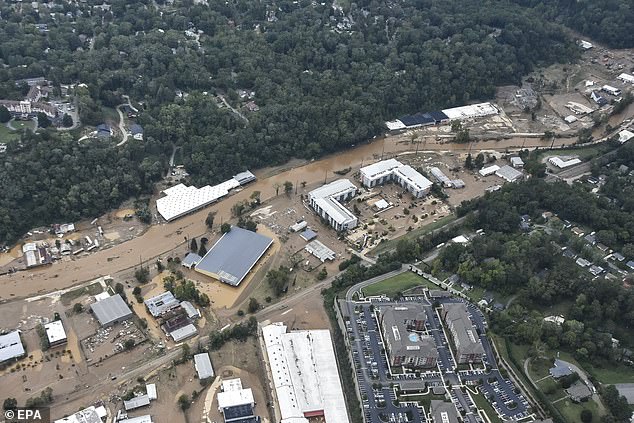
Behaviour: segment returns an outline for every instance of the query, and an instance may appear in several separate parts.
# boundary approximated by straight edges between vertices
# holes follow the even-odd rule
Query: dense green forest
[[[112,149],[109,142],[97,141],[89,143],[78,143],[67,134],[53,137],[46,132],[36,135],[30,133],[22,137],[21,145],[16,142],[10,143],[0,168],[0,183],[4,189],[0,199],[0,240],[14,240],[35,225],[42,225],[57,221],[78,219],[83,216],[98,216],[110,209],[112,205],[151,190],[153,184],[160,176],[163,171],[161,163],[147,159],[142,145],[130,143],[122,149]]]
[[[538,13],[550,20],[560,22],[574,29],[587,36],[602,42],[613,48],[634,48],[634,5],[631,0],[531,0],[513,0],[518,4],[531,7]]]
[[[524,4],[494,0],[475,2],[466,0],[393,2],[359,1],[353,3],[273,1],[254,2],[246,0],[194,5],[192,1],[163,2],[114,0],[103,6],[101,0],[89,0],[84,3],[60,3],[34,10],[31,4],[0,2],[0,99],[22,99],[29,87],[15,83],[16,79],[46,76],[57,90],[61,84],[86,84],[75,89],[82,124],[97,125],[105,119],[104,109],[122,103],[124,94],[145,105],[139,120],[145,129],[144,145],[106,153],[107,146],[96,143],[97,154],[109,156],[103,164],[122,156],[140,166],[127,176],[135,180],[138,190],[120,189],[118,196],[95,189],[82,192],[85,202],[96,204],[90,207],[61,207],[46,200],[69,195],[77,184],[73,179],[57,179],[56,190],[43,193],[10,174],[6,164],[28,169],[28,158],[39,156],[33,143],[23,143],[21,154],[6,159],[0,178],[13,181],[16,192],[40,192],[28,201],[31,210],[47,209],[47,214],[24,214],[14,204],[19,195],[1,198],[0,209],[5,210],[0,229],[3,241],[11,241],[28,227],[51,218],[70,219],[102,209],[102,204],[113,207],[128,194],[147,191],[175,145],[182,147],[184,163],[195,184],[214,183],[240,170],[284,162],[292,157],[312,158],[365,141],[382,131],[384,121],[406,113],[445,107],[492,97],[496,85],[515,82],[537,66],[576,60],[579,51],[555,23]],[[259,110],[242,117],[216,105],[221,94],[233,105],[240,108],[239,89],[254,91]],[[67,165],[44,160],[38,162],[45,174],[71,172]],[[77,174],[88,187],[99,186],[101,175],[85,172]],[[114,187],[122,169],[106,169],[114,178],[110,183]],[[152,177],[146,178],[147,162],[152,164]]]

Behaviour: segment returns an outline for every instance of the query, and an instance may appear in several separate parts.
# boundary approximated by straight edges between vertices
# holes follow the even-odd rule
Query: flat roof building
[[[420,334],[425,328],[426,315],[422,305],[413,303],[396,306],[383,307],[379,308],[381,328],[386,345],[389,359],[392,366],[404,366],[412,368],[430,368],[436,366],[438,355],[436,344],[431,336]]]
[[[198,254],[193,253],[189,252],[181,262],[182,266],[187,267],[185,268],[191,269],[195,267],[202,259]]]
[[[453,185],[452,182],[449,177],[448,177],[437,167],[433,167],[429,169],[429,170],[433,177],[440,183],[444,186],[446,187],[450,187]]]
[[[180,301],[174,297],[173,292],[167,291],[154,297],[148,299],[144,301],[144,303],[151,315],[156,318],[166,313],[180,305]]]
[[[484,349],[477,332],[469,317],[465,303],[446,303],[442,305],[442,314],[445,322],[450,330],[456,349],[456,359],[458,364],[471,363],[481,361],[484,353]]]
[[[343,206],[342,202],[350,200],[356,193],[357,187],[347,179],[339,179],[309,192],[308,195],[309,204],[315,210],[318,215],[326,220],[328,224],[338,231],[344,231],[356,227],[358,220],[356,216]]]
[[[73,414],[68,416],[61,419],[56,420],[52,423],[102,423],[102,418],[101,414],[95,406],[90,406]]]
[[[326,423],[349,423],[349,420],[331,338],[329,330],[307,330],[286,332],[287,327],[281,323],[275,323],[261,328],[266,354],[266,358],[280,411],[282,422],[308,422],[307,417],[323,417]]]
[[[486,102],[487,103],[482,103],[447,109],[441,111],[447,116],[449,120],[457,120],[488,116],[498,114],[499,112],[497,108],[493,104]]]
[[[239,182],[233,178],[214,186],[207,185],[199,189],[194,186],[188,186],[181,184],[171,187],[162,191],[165,196],[157,199],[156,203],[157,211],[167,222],[178,218],[202,208],[217,201],[228,194],[231,190],[240,186]]]
[[[634,84],[634,76],[631,75],[626,73],[622,73],[616,78],[618,79],[622,81],[622,82]]]
[[[455,406],[453,403],[440,400],[432,400],[430,404],[430,413],[433,423],[459,423],[458,414]]]
[[[124,403],[124,407],[126,411],[128,411],[136,409],[144,406],[148,406],[150,404],[150,400],[149,397],[146,393],[145,395],[141,395],[133,398],[129,400],[125,400]]]
[[[251,388],[243,389],[240,378],[224,380],[222,386],[222,392],[218,393],[217,397],[219,410],[223,415],[225,423],[241,423],[255,418],[254,411],[255,402]]]
[[[548,160],[549,163],[558,168],[562,169],[567,168],[571,166],[573,166],[582,162],[581,160],[577,158],[565,157],[550,157]]]
[[[309,253],[318,258],[322,263],[328,260],[332,261],[336,258],[336,253],[318,240],[313,240],[305,246],[305,250]]]
[[[511,157],[510,159],[511,165],[515,168],[523,168],[524,164],[523,160],[519,157]]]
[[[67,343],[67,336],[63,324],[61,320],[57,320],[51,322],[44,325],[48,341],[50,347],[53,347]]]
[[[116,294],[116,295],[103,299],[94,303],[90,306],[96,318],[102,326],[109,326],[129,319],[133,313],[123,299],[120,294]]]
[[[387,183],[393,181],[411,193],[417,198],[421,198],[428,194],[433,184],[425,177],[409,165],[405,165],[395,159],[388,159],[364,167],[360,169],[361,179],[363,185],[369,188]]]
[[[202,353],[194,355],[194,363],[197,374],[199,379],[202,380],[214,376],[214,371],[211,363],[210,358],[208,353]]]
[[[134,417],[126,419],[118,420],[118,423],[153,423],[152,419],[150,415],[144,415],[142,416]]]
[[[194,336],[197,334],[197,328],[192,324],[188,324],[170,332],[169,334],[172,338],[174,342],[179,342]]]
[[[230,231],[224,234],[212,247],[194,269],[198,272],[233,286],[238,286],[274,242],[271,238],[233,225]]]
[[[497,165],[490,165],[492,166],[484,167],[478,171],[481,176],[488,176],[493,174],[499,170],[501,168]]]
[[[523,177],[523,173],[510,166],[506,165],[496,171],[496,175],[504,179],[508,182],[514,182],[521,179]]]
[[[624,130],[620,132],[619,133],[619,142],[622,144],[628,141],[633,138],[634,138],[634,133],[628,130]]]
[[[17,329],[13,331],[8,333],[0,336],[0,364],[10,360],[19,358],[25,356],[25,351],[21,340],[20,333]]]

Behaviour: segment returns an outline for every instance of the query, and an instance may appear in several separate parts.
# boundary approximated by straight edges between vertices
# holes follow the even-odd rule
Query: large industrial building
[[[262,332],[269,375],[272,379],[279,412],[276,414],[281,423],[308,423],[310,417],[319,418],[326,423],[348,423],[349,419],[337,367],[332,341],[328,330],[307,330],[287,332],[287,327],[281,323],[276,323],[262,327]]]
[[[181,184],[171,187],[162,191],[165,196],[158,199],[156,203],[158,213],[167,221],[173,220],[193,212],[217,201],[228,194],[232,190],[255,180],[255,176],[250,171],[245,171],[222,183],[214,186],[205,186],[199,189],[193,186],[188,186]]]
[[[250,271],[273,243],[271,238],[233,225],[231,230],[222,236],[195,266],[195,271],[233,286],[238,286]]]
[[[404,366],[412,368],[430,368],[436,366],[438,352],[432,336],[420,335],[425,328],[426,315],[422,305],[413,303],[395,307],[380,307],[380,324],[389,359],[392,366]]]
[[[328,224],[338,231],[344,231],[356,227],[358,220],[356,216],[342,205],[342,202],[347,201],[354,197],[358,188],[347,179],[339,179],[309,192],[308,197],[310,206],[316,211],[318,215],[326,220]]]
[[[425,177],[409,165],[405,165],[395,159],[390,159],[378,162],[360,169],[362,184],[369,188],[387,183],[393,181],[413,194],[417,198],[421,198],[428,194],[433,184]]]
[[[484,353],[484,349],[476,330],[469,317],[467,310],[466,305],[462,303],[446,303],[442,305],[442,317],[450,331],[455,345],[456,351],[455,357],[458,364],[473,363],[481,361]]]
[[[492,103],[482,103],[452,108],[439,111],[402,116],[398,119],[391,121],[385,123],[389,130],[395,130],[410,129],[444,123],[454,120],[462,120],[483,117],[498,114],[499,110]]]
[[[108,297],[94,303],[90,306],[94,315],[102,326],[110,326],[128,319],[132,316],[132,312],[119,293]]]

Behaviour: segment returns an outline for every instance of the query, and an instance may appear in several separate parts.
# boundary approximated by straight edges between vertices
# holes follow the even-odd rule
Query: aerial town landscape
[[[182,1],[58,0],[29,2],[0,0],[0,174],[4,189],[0,201],[0,395],[6,422],[22,421],[18,409],[46,409],[54,423],[359,423],[634,422],[634,5],[626,0],[599,0],[596,4],[510,0],[485,7],[466,0],[434,1]]]

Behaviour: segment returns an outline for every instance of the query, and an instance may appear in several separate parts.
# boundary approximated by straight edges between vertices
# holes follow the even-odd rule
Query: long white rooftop
[[[188,186],[180,184],[162,191],[167,196],[157,199],[157,210],[165,220],[169,221],[208,205],[227,195],[230,190],[240,186],[239,182],[233,178],[220,184],[213,186],[206,186],[199,189],[193,186]]]
[[[432,182],[410,166],[408,165],[402,165],[394,170],[395,174],[396,174],[402,179],[406,181],[411,185],[415,186],[419,190],[425,190],[429,188],[433,185]]]
[[[498,109],[492,104],[487,102],[485,103],[476,104],[441,110],[448,118],[452,120],[457,119],[464,119],[476,117],[482,117],[491,115],[498,114]]]
[[[306,413],[323,413],[326,423],[349,423],[329,330],[315,330],[286,332],[286,326],[281,323],[275,323],[262,328],[263,336],[282,418],[282,422],[303,421]]]
[[[339,196],[350,191],[356,191],[356,186],[347,179],[339,179],[315,189],[309,192],[309,196],[315,199],[332,197],[333,196]]]
[[[402,163],[395,159],[390,159],[386,160],[380,161],[362,168],[360,170],[361,175],[366,177],[372,180],[381,178],[388,175],[392,173],[394,169],[402,166]]]

